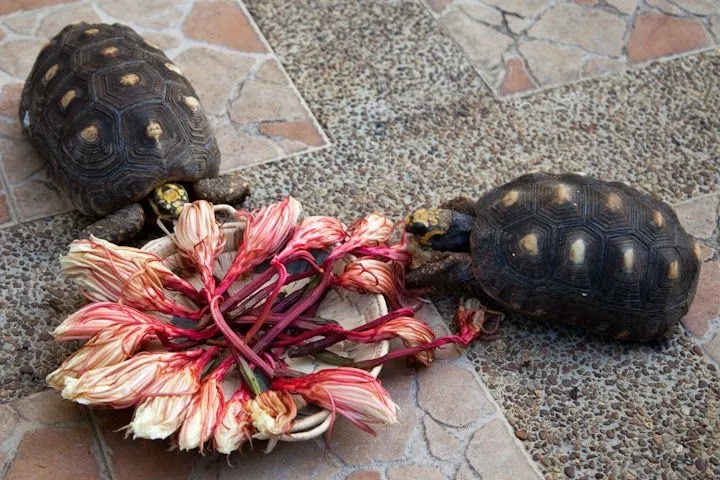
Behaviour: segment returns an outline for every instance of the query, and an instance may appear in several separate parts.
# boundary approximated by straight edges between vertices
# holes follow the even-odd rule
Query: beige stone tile
[[[188,37],[240,51],[255,53],[264,53],[266,49],[255,30],[243,11],[236,2],[228,0],[216,0],[202,1],[196,2],[184,24],[183,31]]]
[[[31,10],[42,7],[56,5],[66,3],[72,3],[78,0],[3,0],[0,4],[0,16],[18,11]]]
[[[54,390],[46,390],[46,391],[27,397],[14,403],[14,407],[23,418],[31,422],[37,422],[48,426],[60,424],[83,423],[87,422],[87,415],[83,407],[76,403],[66,400],[61,397],[60,393]]]
[[[502,60],[502,55],[513,42],[512,38],[497,31],[489,26],[474,21],[461,11],[453,10],[440,17],[439,21],[447,33],[461,45],[471,63],[478,68],[488,70],[500,64]]]
[[[3,170],[10,185],[16,185],[24,181],[33,175],[41,171],[45,166],[45,161],[26,138],[4,138],[0,137],[0,154],[3,164]]]
[[[43,19],[37,32],[37,36],[42,37],[51,38],[58,34],[64,27],[71,23],[78,22],[96,23],[100,21],[100,18],[90,5],[83,5],[79,6],[70,6],[54,11]]]
[[[718,217],[718,207],[720,203],[720,196],[716,195],[707,195],[674,205],[673,207],[684,229],[690,234],[697,238],[704,239],[710,238],[717,227]]]
[[[503,421],[499,419],[495,419],[477,430],[473,436],[466,450],[466,457],[469,462],[482,478],[503,479],[511,480],[518,479],[524,479],[528,480],[541,478],[533,468],[531,462],[525,454],[522,448],[515,440]]]
[[[442,460],[450,460],[454,457],[460,446],[459,440],[447,432],[446,428],[439,424],[427,415],[423,420],[423,424],[425,429],[425,435],[429,449],[433,456]]]
[[[694,50],[707,46],[710,40],[701,23],[694,19],[687,18],[683,19],[666,15],[654,14],[645,14],[637,17],[627,45],[627,55],[631,62],[635,63]]]
[[[177,56],[175,62],[181,69],[186,77],[190,80],[198,95],[205,112],[211,115],[223,115],[228,111],[230,96],[237,85],[243,82],[255,64],[254,58],[237,54],[216,51],[208,48],[197,47],[188,49]]]
[[[4,115],[13,121],[17,121],[19,103],[19,99],[22,91],[23,85],[22,83],[11,83],[2,87],[0,91],[0,115]]]
[[[329,456],[324,454],[324,448],[320,440],[292,443],[280,442],[271,453],[265,454],[260,450],[265,447],[259,442],[253,451],[240,454],[236,453],[230,457],[230,463],[234,466],[228,466],[226,460],[221,458],[220,472],[217,480],[231,480],[274,479],[289,478],[288,471],[292,472],[291,476],[293,480],[329,480],[339,470],[339,465]]]
[[[714,261],[706,262],[702,264],[698,286],[696,294],[690,309],[686,315],[682,318],[682,322],[689,332],[697,337],[702,337],[708,332],[711,321],[720,315],[720,261]]]
[[[250,79],[243,87],[238,98],[232,103],[230,110],[231,119],[238,124],[246,124],[255,122],[292,120],[306,117],[307,113],[295,91],[289,86],[268,83],[257,79]]]
[[[434,467],[427,465],[406,465],[402,466],[393,466],[388,469],[386,475],[389,480],[443,480],[444,478],[441,472]]]
[[[13,188],[13,194],[16,201],[19,216],[22,221],[53,215],[71,210],[71,206],[60,192],[57,185],[49,178],[47,170],[43,169],[31,178],[18,185]]]
[[[561,46],[542,40],[522,42],[517,48],[527,60],[528,65],[534,76],[544,86],[555,85],[575,80],[582,74],[585,54],[579,48]]]
[[[418,383],[418,403],[433,419],[444,424],[456,427],[462,427],[494,413],[496,409],[492,401],[480,387],[476,378],[472,373],[459,367],[448,361],[438,361],[430,368],[419,371],[417,375]],[[461,402],[447,401],[453,399],[463,398]]]
[[[89,424],[83,427],[63,428],[43,428],[26,433],[19,446],[15,457],[5,477],[6,480],[87,480],[99,478],[99,470],[92,452],[94,440],[91,428]]]
[[[221,160],[221,171],[228,171],[242,167],[262,163],[279,157],[281,152],[272,141],[264,137],[237,131],[233,125],[228,125],[216,131],[216,135],[219,147],[222,153]]]
[[[15,220],[11,207],[9,203],[8,198],[4,191],[0,189],[0,226],[6,226],[14,222]]]
[[[101,8],[111,16],[122,21],[135,23],[144,27],[161,29],[168,27],[180,21],[183,15],[183,11],[180,6],[181,2],[174,0],[156,0],[141,2],[134,0],[98,0],[97,3]]]
[[[365,470],[354,472],[346,476],[345,480],[381,480],[381,473],[377,471]]]
[[[38,23],[38,13],[30,11],[32,12],[14,14],[3,19],[2,23],[6,25],[9,29],[17,33],[28,35],[32,35],[36,30]]]
[[[4,43],[0,45],[0,56],[3,60],[0,68],[9,74],[19,79],[24,80],[29,73],[40,50],[46,42],[45,40],[31,40],[19,39],[17,40],[8,40]]]
[[[324,144],[324,140],[317,127],[311,121],[305,119],[285,122],[268,122],[260,125],[260,132],[266,136],[280,141],[287,140],[298,142],[306,146],[320,146]]]

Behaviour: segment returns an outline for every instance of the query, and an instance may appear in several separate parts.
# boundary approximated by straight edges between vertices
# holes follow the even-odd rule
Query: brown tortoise
[[[19,110],[20,121],[31,142],[48,162],[54,179],[79,211],[87,215],[106,217],[87,228],[84,235],[93,234],[114,242],[121,242],[137,234],[145,223],[146,213],[139,201],[146,198],[157,216],[176,216],[190,197],[179,181],[191,186],[194,197],[218,203],[240,203],[249,191],[236,172],[218,178],[220,154],[215,138],[195,91],[189,82],[163,52],[147,43],[130,27],[119,25],[77,23],[66,27],[42,49],[24,85]]]
[[[451,251],[420,266],[408,274],[409,287],[446,286],[475,286],[510,310],[532,317],[577,325],[603,336],[622,340],[647,341],[663,336],[687,313],[696,290],[700,268],[700,246],[682,227],[674,211],[666,204],[624,184],[606,182],[582,175],[533,173],[525,175],[486,194],[475,203],[467,199],[457,199],[439,209],[418,209],[408,218],[407,227],[422,243],[436,250]]]

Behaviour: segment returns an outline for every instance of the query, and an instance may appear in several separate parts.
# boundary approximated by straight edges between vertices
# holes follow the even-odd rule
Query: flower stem
[[[412,347],[395,350],[383,356],[368,360],[356,362],[352,365],[353,367],[368,370],[394,359],[403,357],[434,349],[450,343],[460,344],[466,346],[470,343],[461,337],[456,335],[447,336],[439,338],[433,342]]]
[[[299,346],[294,347],[288,350],[288,356],[295,357],[306,356],[323,350],[334,344],[346,339],[343,334],[338,332],[329,335],[325,338]],[[412,309],[406,308],[401,308],[380,317],[372,321],[357,327],[351,331],[363,331],[368,329],[375,328],[393,319],[404,316],[409,316],[414,313]]]
[[[324,273],[320,282],[309,294],[293,305],[285,315],[284,319],[274,325],[255,345],[252,349],[257,353],[259,353],[269,346],[272,341],[286,328],[302,314],[306,310],[312,306],[315,302],[319,300],[326,290],[331,284],[331,275],[328,269]]]
[[[243,341],[231,328],[227,323],[219,310],[218,305],[220,297],[216,295],[210,302],[210,309],[215,323],[230,345],[236,349],[240,354],[255,365],[269,377],[273,377],[273,368],[258,356],[256,352],[249,348]]]
[[[277,262],[276,267],[278,274],[278,278],[272,290],[265,300],[263,308],[256,320],[244,337],[244,341],[248,344],[263,325],[270,312],[275,300],[279,294],[281,289],[285,284],[288,278],[288,274],[284,264]]]

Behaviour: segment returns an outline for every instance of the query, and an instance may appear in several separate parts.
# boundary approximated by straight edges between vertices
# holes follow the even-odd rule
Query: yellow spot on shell
[[[124,74],[120,79],[120,81],[121,85],[126,86],[133,86],[137,84],[140,80],[140,76],[134,73]]]
[[[516,203],[519,197],[519,192],[516,190],[510,190],[510,191],[506,193],[502,200],[503,206],[507,207],[511,206]]]
[[[192,112],[196,112],[200,109],[200,104],[199,100],[195,97],[191,96],[185,96],[184,98],[184,102]]]
[[[652,214],[653,218],[653,224],[659,228],[663,227],[665,223],[665,219],[661,212],[657,210],[654,210]]]
[[[570,201],[572,197],[572,191],[567,185],[563,184],[559,184],[555,190],[555,195],[553,199],[553,203],[561,204],[566,203]]]
[[[679,261],[675,260],[668,265],[668,270],[667,274],[668,278],[669,279],[673,280],[678,278],[680,273],[679,270]]]
[[[99,137],[99,131],[98,127],[94,125],[90,125],[82,130],[80,133],[82,139],[87,142],[93,143],[97,141]]]
[[[97,28],[91,28],[86,30],[85,30],[84,34],[88,36],[93,36],[98,34],[99,33],[99,29]]]
[[[623,265],[626,272],[630,273],[633,269],[635,258],[634,249],[630,248],[623,253]]]
[[[54,78],[57,73],[59,69],[59,64],[55,64],[48,68],[48,69],[43,76],[42,80],[44,84],[48,83]]]
[[[622,200],[618,194],[614,193],[610,193],[607,198],[606,206],[610,211],[614,212],[620,210],[622,207]]]
[[[696,259],[700,262],[702,262],[703,257],[703,253],[702,248],[699,242],[695,241],[693,245],[693,253]]]
[[[571,262],[577,265],[583,264],[585,260],[586,246],[584,239],[576,239],[571,245],[569,258]]]
[[[145,132],[147,137],[157,140],[159,139],[163,132],[161,125],[157,122],[152,121],[146,128]]]
[[[539,252],[538,243],[538,239],[536,235],[532,233],[530,233],[521,238],[519,243],[521,248],[528,254],[532,256],[537,256]]]
[[[182,71],[175,65],[169,62],[167,62],[164,64],[167,69],[174,72],[179,75],[182,75]]]
[[[66,92],[63,96],[60,101],[60,104],[63,109],[67,109],[70,104],[76,97],[76,90],[72,89]]]
[[[619,340],[623,340],[627,339],[630,335],[630,331],[627,330],[623,330],[623,331],[616,335],[615,338],[615,339]]]
[[[101,52],[103,56],[114,56],[119,52],[118,48],[114,46],[104,48]]]

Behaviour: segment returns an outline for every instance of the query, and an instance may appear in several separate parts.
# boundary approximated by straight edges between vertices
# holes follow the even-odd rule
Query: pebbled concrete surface
[[[609,179],[625,180],[670,202],[720,190],[719,162],[720,92],[714,81],[720,71],[720,55],[714,52],[653,65],[648,68],[503,103],[496,102],[452,40],[445,36],[423,7],[412,1],[369,1],[365,2],[250,0],[247,6],[333,144],[332,149],[246,170],[254,189],[251,205],[260,205],[288,194],[298,196],[308,212],[336,215],[348,220],[375,209],[397,217],[422,204],[434,204],[458,194],[475,196],[530,169],[583,171]],[[470,354],[515,427],[529,433],[525,445],[548,477],[630,478],[662,475],[666,478],[711,478],[718,473],[718,439],[717,413],[720,379],[682,333],[667,345],[633,350],[597,342],[571,330],[550,328],[510,318],[504,329],[501,343],[476,345]],[[0,231],[0,270],[3,275],[0,303],[3,341],[0,350],[0,402],[41,390],[43,377],[64,353],[41,334],[60,320],[79,300],[58,276],[57,256],[85,222],[73,213]],[[548,414],[533,410],[538,398],[544,399]],[[523,354],[529,357],[529,366],[520,366]]]

